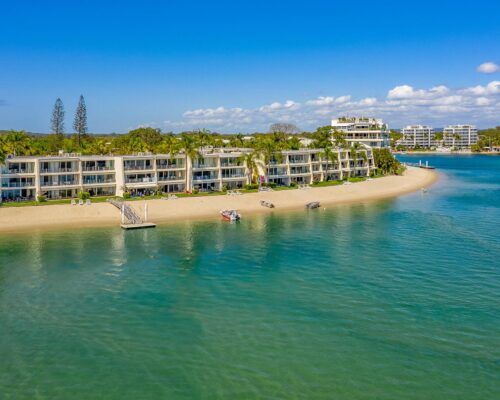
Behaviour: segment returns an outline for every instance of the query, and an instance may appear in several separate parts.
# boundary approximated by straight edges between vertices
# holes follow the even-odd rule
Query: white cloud
[[[332,104],[334,101],[334,97],[326,96],[327,97],[321,96],[316,99],[307,101],[306,103],[307,105],[318,106],[323,106]]]
[[[487,120],[489,125],[498,125],[500,112],[500,81],[492,81],[487,84],[458,89],[453,89],[440,85],[427,88],[415,88],[407,84],[399,85],[389,90],[384,98],[368,97],[352,101],[351,95],[335,96],[322,96],[300,102],[292,100],[278,101],[253,108],[242,108],[238,107],[228,108],[221,106],[214,108],[202,108],[184,111],[180,121],[165,121],[165,127],[169,129],[185,130],[205,127],[218,132],[255,131],[267,131],[270,124],[277,122],[288,122],[296,124],[299,128],[309,130],[329,123],[331,117],[343,115],[363,115],[383,118],[393,126],[420,122],[438,125],[455,122],[459,115],[461,120],[476,123]]]
[[[337,97],[335,100],[335,104],[341,104],[349,102],[351,100],[351,96],[349,95],[345,95],[343,96]]]
[[[377,103],[377,99],[373,97],[369,98],[365,98],[363,99],[358,103],[362,106],[372,106],[376,104]]]
[[[500,66],[493,62],[485,62],[478,66],[476,69],[478,72],[483,73],[489,74],[494,73],[500,70]]]

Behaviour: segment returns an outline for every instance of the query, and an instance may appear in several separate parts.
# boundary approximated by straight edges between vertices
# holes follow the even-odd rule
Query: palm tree
[[[0,136],[0,165],[4,163],[7,155],[7,153],[4,147],[4,142],[3,137]]]
[[[5,153],[20,156],[31,155],[32,149],[32,140],[30,136],[23,131],[19,131],[11,130],[4,136],[3,143],[4,141],[3,148]]]
[[[273,159],[278,160],[282,158],[281,148],[277,143],[272,136],[260,136],[255,144],[256,151],[263,159],[268,173],[270,166],[270,164]]]
[[[453,143],[452,147],[455,148],[455,142],[456,140],[460,140],[461,138],[462,137],[458,134],[453,134],[452,139],[453,137]]]
[[[442,146],[443,139],[444,137],[443,132],[436,132],[433,138],[435,142],[439,142],[437,143]]]
[[[345,133],[337,131],[338,130],[333,130],[332,135],[332,139],[336,147],[343,148],[344,148],[347,146],[347,142],[345,138]]]
[[[213,139],[212,135],[210,131],[206,129],[202,129],[195,132],[200,149],[201,148],[214,144],[213,143]]]
[[[254,183],[254,180],[255,174],[258,170],[258,165],[260,162],[259,153],[256,151],[251,151],[253,152],[243,154],[240,158],[240,161],[244,163],[248,172],[248,176],[250,184]]]
[[[180,147],[183,151],[185,155],[185,191],[188,192],[188,160],[194,160],[200,156],[199,148],[199,144],[195,136],[184,133],[185,134],[181,134]]]

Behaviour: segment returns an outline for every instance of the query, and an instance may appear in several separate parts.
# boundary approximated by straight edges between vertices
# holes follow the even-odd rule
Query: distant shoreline
[[[465,155],[500,155],[500,152],[474,152],[470,151],[462,152],[448,152],[428,151],[409,151],[405,152],[393,152],[393,154],[398,155],[418,155],[427,154],[448,155],[458,156]]]
[[[179,198],[175,200],[159,200],[134,201],[129,203],[141,216],[144,212],[144,204],[148,204],[148,222],[165,223],[189,220],[220,219],[219,211],[223,209],[237,209],[244,215],[260,213],[264,214],[278,212],[285,210],[303,209],[307,202],[318,201],[324,206],[358,203],[395,197],[407,193],[432,185],[437,179],[437,172],[413,167],[408,167],[403,176],[389,176],[353,184],[282,191],[250,193],[239,196],[210,196],[186,198]],[[50,207],[26,207],[0,208],[0,233],[31,231],[35,230],[57,228],[77,229],[83,227],[120,226],[120,212],[109,203],[96,203],[88,206],[68,205],[54,205]],[[277,206],[274,210],[260,206],[260,200],[269,200]]]

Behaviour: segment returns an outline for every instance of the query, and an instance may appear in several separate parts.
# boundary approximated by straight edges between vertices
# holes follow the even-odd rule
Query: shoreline
[[[434,154],[441,155],[449,155],[453,156],[470,155],[490,155],[494,156],[496,155],[500,155],[500,152],[474,152],[470,151],[452,152],[427,151],[412,151],[400,152],[394,151],[393,154],[396,155],[422,155],[427,154],[436,155]]]
[[[310,201],[319,201],[322,206],[360,203],[390,198],[413,192],[433,184],[438,180],[438,174],[434,171],[409,166],[402,176],[389,176],[347,185],[343,185],[281,191],[249,193],[238,196],[224,196],[181,198],[174,200],[163,200],[159,199],[128,202],[140,216],[144,215],[144,204],[148,203],[148,222],[163,224],[188,220],[207,220],[220,219],[219,210],[224,209],[237,209],[244,215],[272,213],[301,209]],[[26,207],[0,208],[0,233],[19,232],[51,228],[68,228],[120,226],[120,211],[108,203],[95,203],[89,206],[55,205],[48,207]],[[277,206],[273,210],[260,205],[260,200],[270,200]]]

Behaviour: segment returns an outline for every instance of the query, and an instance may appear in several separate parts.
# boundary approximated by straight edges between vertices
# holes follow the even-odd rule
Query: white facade
[[[434,137],[434,130],[432,127],[424,125],[409,125],[402,129],[401,132],[403,136],[402,139],[397,142],[397,145],[400,145],[410,147],[423,147],[428,148],[437,146]]]
[[[478,139],[478,135],[477,128],[473,125],[466,124],[462,125],[450,125],[444,128],[443,133],[444,144],[447,146],[460,148],[469,147],[474,144],[477,144]]]
[[[390,131],[388,125],[384,123],[381,119],[358,117],[340,117],[342,118],[332,119],[331,124],[332,128],[345,134],[345,139],[349,144],[358,143],[377,148],[386,147],[390,146]]]
[[[192,160],[181,153],[176,155],[139,153],[134,155],[116,156],[82,156],[75,154],[41,157],[9,157],[0,170],[0,201],[35,200],[37,196],[44,196],[48,199],[75,198],[80,191],[89,192],[91,196],[122,196],[126,192],[134,195],[151,194],[157,191],[171,193],[196,190],[203,191],[219,191],[223,189],[241,189],[252,180],[249,172],[241,157],[252,149],[224,149],[204,149],[198,158]],[[307,149],[282,152],[280,159],[273,160],[267,165],[261,160],[257,171],[259,175],[264,175],[267,182],[273,182],[279,185],[289,185],[293,183],[302,183],[306,184],[327,179],[341,179],[353,176],[368,176],[374,168],[373,156],[370,148],[358,149],[356,158],[353,149],[337,149],[338,162],[327,162],[322,157],[322,149]]]

